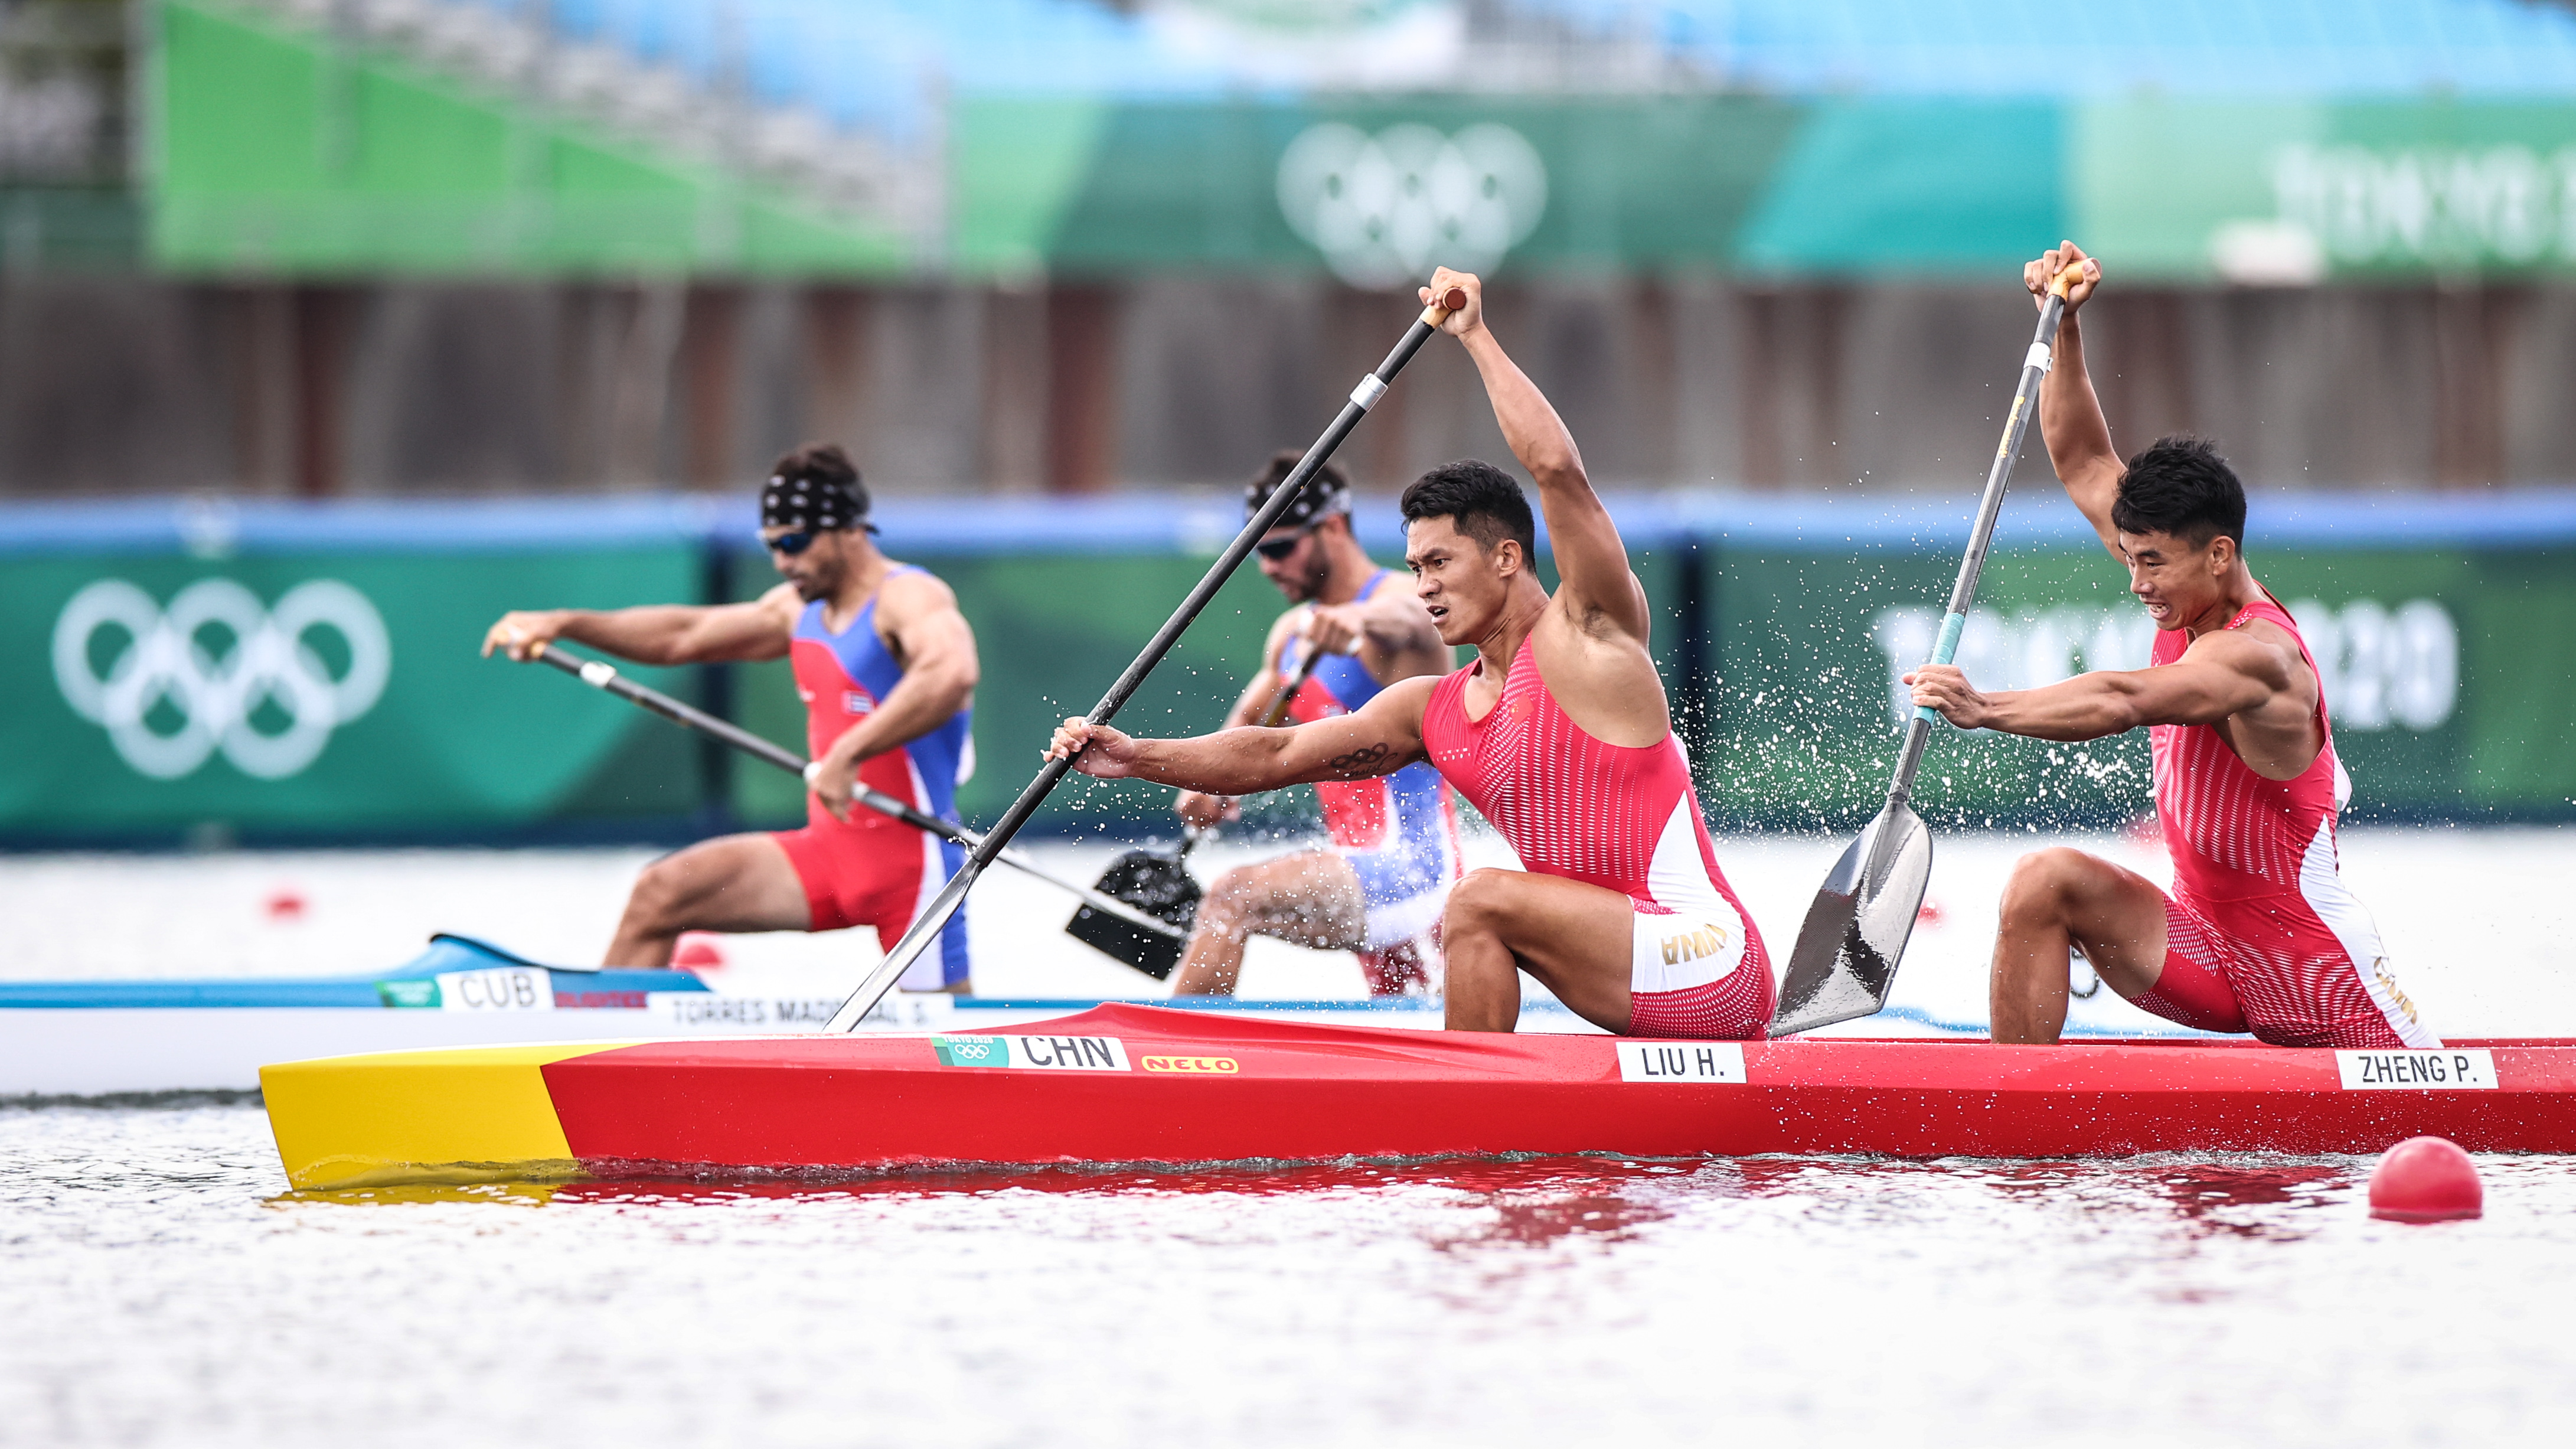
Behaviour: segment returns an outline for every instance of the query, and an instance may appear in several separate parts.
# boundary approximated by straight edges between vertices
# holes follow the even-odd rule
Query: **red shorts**
[[[1775,1009],[1775,994],[1766,960],[1748,960],[1725,977],[1696,986],[1666,991],[1631,991],[1632,1015],[1626,1036],[1727,1040],[1752,1040],[1765,1038]]]
[[[875,927],[882,948],[889,951],[964,860],[963,849],[900,823],[852,825],[825,817],[800,830],[773,833],[800,879],[810,908],[806,930],[820,932],[865,925]],[[937,950],[924,953],[898,984],[905,990],[939,990],[969,980],[966,921],[961,909],[943,933]]]
[[[2199,1030],[2250,1034],[2272,1045],[2358,1049],[2425,1048],[2441,1045],[2391,978],[2374,928],[2338,882],[2323,902],[2296,893],[2216,902],[2178,891],[2166,897],[2167,947],[2161,976],[2134,1004],[2158,1016]]]

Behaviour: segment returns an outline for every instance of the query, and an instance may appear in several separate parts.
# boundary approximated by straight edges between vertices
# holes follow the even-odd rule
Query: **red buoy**
[[[265,914],[273,921],[291,921],[302,919],[306,909],[306,902],[301,893],[292,887],[282,887],[272,892],[264,903]]]
[[[2469,1155],[2455,1143],[2437,1136],[2420,1136],[2400,1142],[2384,1155],[2372,1173],[2368,1194],[2372,1217],[2408,1222],[2425,1222],[2478,1217],[2482,1214],[2483,1186]]]
[[[690,933],[682,937],[676,947],[673,963],[676,967],[692,969],[722,968],[726,963],[722,950],[712,938],[704,934]]]

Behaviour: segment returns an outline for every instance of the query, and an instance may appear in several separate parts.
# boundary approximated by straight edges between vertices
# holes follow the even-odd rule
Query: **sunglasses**
[[[1313,530],[1315,526],[1311,524],[1284,538],[1261,541],[1255,545],[1256,550],[1263,558],[1276,562],[1286,560]]]
[[[815,531],[810,529],[799,529],[774,536],[760,535],[760,542],[765,549],[791,557],[802,554],[810,547],[816,536]]]

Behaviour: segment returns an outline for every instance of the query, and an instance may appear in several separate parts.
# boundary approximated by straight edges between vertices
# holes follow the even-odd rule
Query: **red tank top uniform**
[[[2163,976],[2138,1004],[2166,1018],[2207,1030],[2244,1032],[2275,1045],[2360,1049],[2427,1048],[2441,1045],[2394,982],[2373,920],[2340,879],[2336,828],[2352,787],[2336,753],[2322,692],[2315,714],[2324,742],[2312,765],[2290,781],[2271,781],[2249,768],[2211,725],[2157,725],[2150,728],[2155,800],[2176,880],[2168,902],[2168,948]],[[2312,672],[2316,665],[2287,610],[2268,597],[2245,606],[2225,627],[2232,631],[2260,618],[2290,632]],[[2182,630],[2158,632],[2150,659],[2158,667],[2179,661],[2191,641]]]
[[[1422,741],[1432,763],[1501,833],[1532,872],[1582,881],[1627,895],[1634,906],[1631,1035],[1741,1039],[1763,1037],[1775,1007],[1774,985],[1764,943],[1719,869],[1680,743],[1671,735],[1651,746],[1623,747],[1592,738],[1565,713],[1542,678],[1531,641],[1523,641],[1493,709],[1481,721],[1468,718],[1462,695],[1482,660],[1444,678],[1434,689],[1423,716]]]

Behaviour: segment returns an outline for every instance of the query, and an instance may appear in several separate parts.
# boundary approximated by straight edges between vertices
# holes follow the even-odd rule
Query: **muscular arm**
[[[2107,420],[2090,379],[2084,355],[2078,309],[2100,285],[2100,266],[2070,242],[2025,267],[2025,285],[2043,302],[2048,285],[2064,267],[2081,267],[2087,279],[2073,283],[2054,347],[2052,368],[2041,386],[2038,421],[2055,470],[2069,496],[2115,557],[2121,556],[2110,514],[2124,467],[2114,447]]]
[[[521,662],[533,657],[534,646],[560,638],[643,664],[661,666],[776,659],[787,654],[799,605],[792,587],[781,585],[754,602],[714,606],[646,606],[610,611],[569,610],[517,611],[507,614],[488,631],[481,651],[487,656],[499,648]]]
[[[2313,678],[2303,669],[2293,670],[2280,645],[2241,633],[2222,631],[2202,636],[2174,664],[2137,671],[2097,671],[2036,689],[1983,694],[1974,690],[1955,666],[1928,666],[1908,676],[1917,704],[1929,704],[1956,725],[2058,741],[2086,741],[2158,724],[2214,725],[2286,699],[2303,712],[2313,707],[2313,698],[2303,699],[2302,681]]]
[[[1216,795],[1243,795],[1315,781],[1359,779],[1389,774],[1422,757],[1419,725],[1435,679],[1424,675],[1387,688],[1356,713],[1285,728],[1240,727],[1186,740],[1145,740],[1072,718],[1059,728],[1047,754],[1050,759],[1073,750],[1076,769],[1099,778],[1139,778]]]
[[[1611,630],[1643,643],[1650,631],[1650,616],[1643,588],[1632,572],[1617,528],[1590,485],[1573,438],[1550,403],[1503,350],[1481,319],[1481,285],[1475,277],[1442,269],[1436,273],[1425,301],[1454,284],[1468,293],[1468,304],[1444,322],[1442,328],[1458,336],[1476,365],[1508,447],[1536,483],[1561,584],[1554,599],[1587,635]]]
[[[903,677],[878,707],[843,733],[826,753],[826,761],[858,762],[899,747],[941,726],[970,703],[981,674],[974,637],[948,586],[927,574],[909,571],[889,576],[878,593],[876,626],[904,670]]]

